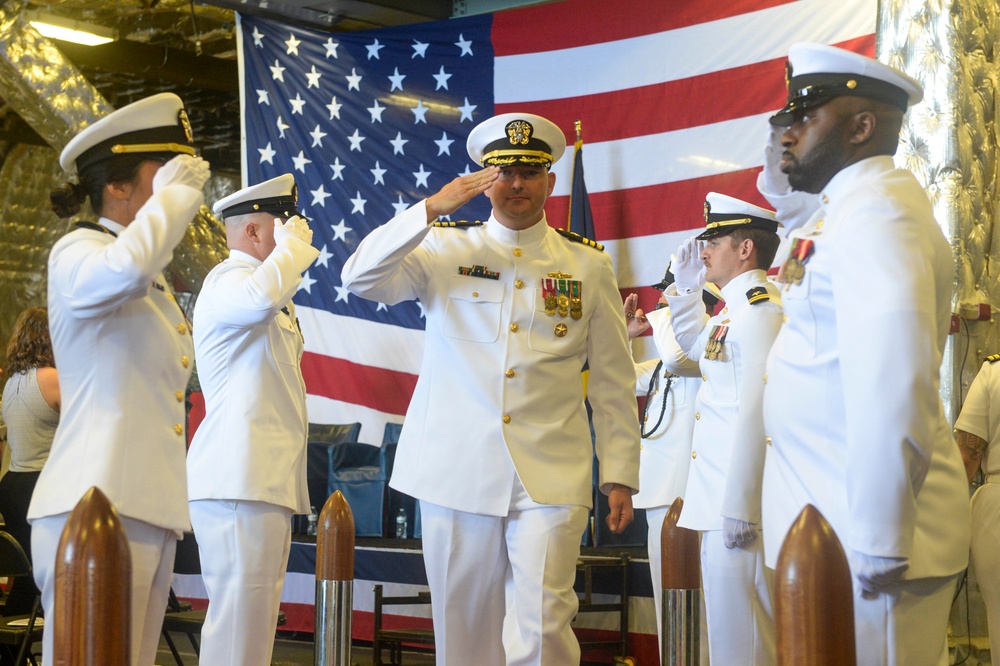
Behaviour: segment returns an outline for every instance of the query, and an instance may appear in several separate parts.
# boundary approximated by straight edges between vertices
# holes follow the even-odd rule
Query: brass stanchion
[[[683,507],[683,500],[677,497],[665,516],[661,530],[661,569],[663,597],[662,630],[663,637],[661,659],[662,666],[696,666],[700,659],[700,635],[701,585],[699,532],[676,526]]]
[[[355,525],[352,512],[341,491],[335,491],[328,499],[320,512],[317,536],[315,643],[315,666],[350,666],[353,598]]]
[[[813,505],[806,505],[789,531],[780,551],[775,576],[775,617],[778,666],[853,666],[856,662],[852,582],[847,558],[831,526]]]
[[[62,532],[56,555],[53,625],[53,663],[57,666],[129,666],[131,659],[131,557],[125,531],[117,512],[108,499],[97,487],[91,487],[70,514]]]

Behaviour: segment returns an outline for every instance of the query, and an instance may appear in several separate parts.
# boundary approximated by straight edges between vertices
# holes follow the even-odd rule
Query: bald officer
[[[425,564],[431,592],[438,664],[579,664],[580,650],[570,625],[579,604],[573,590],[576,563],[592,497],[592,447],[580,371],[589,358],[589,392],[600,467],[600,490],[609,496],[609,528],[618,533],[632,520],[631,496],[638,485],[638,433],[633,371],[619,295],[610,260],[594,242],[549,227],[542,208],[556,181],[548,167],[565,152],[565,136],[552,122],[530,113],[496,115],[473,129],[468,140],[469,154],[487,168],[457,179],[372,232],[344,266],[343,282],[353,293],[390,304],[419,297],[428,316],[423,363],[400,441],[391,486],[420,500]],[[483,192],[489,197],[494,209],[487,223],[434,223]]]
[[[52,655],[56,551],[66,518],[89,487],[97,486],[117,509],[126,531],[131,558],[131,664],[145,666],[154,664],[171,578],[177,537],[190,526],[185,496],[185,391],[191,371],[192,339],[185,319],[162,272],[203,202],[202,188],[210,174],[207,162],[194,156],[193,137],[183,103],[177,96],[166,92],[129,104],[86,127],[67,144],[60,156],[60,165],[75,181],[52,194],[53,209],[62,217],[73,216],[88,197],[98,221],[80,223],[53,246],[48,263],[48,310],[53,350],[59,370],[62,410],[49,458],[41,473],[29,506],[35,579],[40,589],[47,622],[42,649],[48,661]]]
[[[304,346],[291,301],[305,271],[320,254],[311,244],[312,232],[297,211],[297,190],[293,175],[287,174],[243,189],[218,201],[212,210],[225,221],[230,256],[208,273],[194,310],[194,341],[200,380],[206,400],[206,417],[195,434],[188,456],[190,510],[209,602],[200,656],[201,664],[242,666],[269,665],[290,543],[291,514],[309,512],[306,476],[307,413],[305,385],[299,368]]]
[[[678,525],[701,532],[701,562],[710,659],[711,663],[770,665],[776,661],[769,572],[765,570],[759,531],[761,520],[760,504],[765,445],[761,403],[767,354],[781,324],[780,295],[764,273],[771,264],[780,241],[773,212],[719,193],[708,193],[705,204],[705,231],[682,244],[672,265],[676,282],[665,291],[677,344],[690,357],[699,359],[703,382],[697,401],[691,458],[684,506]],[[718,285],[727,307],[713,317],[706,314],[700,293],[706,280]]]
[[[939,369],[949,328],[954,266],[951,250],[936,221],[926,194],[909,171],[896,169],[892,160],[906,108],[922,99],[922,89],[915,79],[869,58],[826,45],[796,44],[789,51],[789,102],[770,121],[783,129],[779,167],[795,190],[819,195],[819,211],[790,235],[791,247],[779,273],[787,319],[770,353],[764,407],[768,446],[764,489],[764,528],[768,563],[773,566],[788,529],[806,503],[815,505],[831,524],[848,555],[855,586],[855,629],[859,664],[939,665],[947,663],[946,627],[957,575],[966,567],[970,537],[968,490],[962,462],[939,399]],[[877,306],[866,296],[875,285],[879,293]]]

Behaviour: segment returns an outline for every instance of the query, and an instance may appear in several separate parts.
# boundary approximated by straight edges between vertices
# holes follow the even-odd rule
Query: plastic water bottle
[[[308,521],[307,534],[315,536],[317,533],[318,515],[316,514],[315,507],[310,507],[310,513],[308,517]]]
[[[403,539],[407,538],[407,516],[404,508],[400,508],[396,518],[396,530],[395,534],[396,538]]]

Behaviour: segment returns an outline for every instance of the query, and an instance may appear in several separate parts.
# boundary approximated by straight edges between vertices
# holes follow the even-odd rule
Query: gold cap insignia
[[[704,219],[707,225],[709,221],[709,217],[711,212],[711,206],[709,202],[705,200],[704,205]]]
[[[193,130],[188,116],[184,108],[181,108],[178,113],[178,117],[179,123],[183,129],[186,137],[189,143],[194,143]]]
[[[533,127],[528,121],[522,120],[513,120],[505,126],[505,131],[508,136],[511,145],[527,145],[533,132]]]
[[[850,79],[845,84],[847,88],[852,89],[856,88],[858,84],[856,80],[852,79]]]

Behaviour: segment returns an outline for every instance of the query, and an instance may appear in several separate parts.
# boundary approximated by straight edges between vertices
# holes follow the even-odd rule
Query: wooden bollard
[[[117,512],[108,499],[97,487],[91,487],[69,515],[59,542],[56,558],[53,623],[45,630],[53,630],[53,664],[60,666],[127,666],[131,660],[131,557],[125,531]]]
[[[856,662],[852,582],[847,558],[833,529],[816,507],[807,504],[790,529],[780,550],[775,577],[775,616],[778,666],[853,666]]]
[[[339,489],[329,497],[320,512],[317,537],[315,628],[315,666],[350,666],[353,600],[355,525],[351,508]]]
[[[696,666],[700,661],[700,638],[701,582],[699,532],[677,526],[683,507],[683,499],[678,497],[673,503],[665,516],[661,530],[661,575],[663,595],[661,665],[666,666]]]

